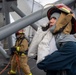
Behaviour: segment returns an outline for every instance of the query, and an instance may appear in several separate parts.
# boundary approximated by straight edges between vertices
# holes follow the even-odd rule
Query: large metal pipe
[[[9,56],[5,50],[0,46],[0,52],[6,59],[10,57]]]
[[[70,3],[71,4],[72,4],[76,2],[75,0],[70,0],[62,1],[64,0],[60,0],[56,2],[53,4],[57,4],[62,3],[66,5],[71,7]],[[13,4],[10,6],[14,8],[11,8],[16,11],[20,16],[24,17],[26,15],[18,9],[16,10],[15,6],[17,5],[13,6]],[[5,26],[1,28],[0,29],[1,30],[2,30],[8,27]],[[37,28],[34,29],[37,30]],[[47,9],[48,9],[48,8],[47,7]],[[42,8],[42,10],[43,10],[43,9]],[[41,10],[40,9],[40,11],[41,11]]]
[[[28,16],[23,17],[23,18],[13,23],[9,24],[7,26],[4,26],[4,27],[0,28],[0,40],[1,40],[5,38],[8,36],[16,32],[19,30],[31,24],[32,24],[38,20],[46,16],[47,15],[47,12],[50,7],[44,9],[42,9]],[[70,2],[74,2],[75,0],[67,0],[67,2],[65,4],[68,3],[69,6]],[[5,29],[4,28],[5,27]],[[6,28],[6,27],[8,27]],[[69,2],[69,3],[68,2]],[[3,30],[2,30],[3,29]]]
[[[3,0],[3,11],[5,18],[5,25],[9,24],[10,22],[9,12],[8,7],[6,1],[7,0]],[[9,50],[13,45],[12,40],[12,36],[9,36],[8,39],[8,44]]]
[[[28,16],[23,17],[22,19],[18,20],[15,22],[7,25],[1,28],[0,29],[0,36],[1,34],[0,39],[1,40],[12,34],[25,27],[31,24],[32,24],[43,17],[45,17],[47,12],[47,11],[50,7],[47,8],[43,10],[40,10]],[[6,29],[6,27],[7,27],[7,28]]]
[[[20,17],[22,17],[26,16],[17,6],[13,3],[11,6],[12,10],[16,12]]]
[[[11,6],[12,10],[13,10],[21,17],[27,16],[26,15],[13,3]],[[33,29],[37,30],[38,26],[35,24],[31,24],[32,28],[35,28]]]
[[[7,1],[3,0],[3,13],[5,17],[5,25],[9,24],[10,23],[9,14],[9,13],[6,2]],[[9,56],[5,50],[4,50],[2,46],[0,46],[0,52],[5,58],[9,58]],[[9,50],[12,46],[12,39],[11,38],[13,37],[9,36],[8,39],[8,44]]]

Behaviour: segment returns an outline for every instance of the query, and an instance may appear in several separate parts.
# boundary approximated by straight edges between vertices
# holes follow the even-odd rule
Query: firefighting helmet
[[[65,14],[69,14],[69,13],[73,14],[72,10],[70,8],[63,4],[58,4],[54,6],[47,11],[47,16],[50,21],[51,14],[52,15],[54,13],[60,13],[61,15],[61,12]],[[74,19],[74,14],[73,17]]]
[[[21,31],[20,29],[17,33],[16,31],[16,36],[22,34],[24,34],[24,30],[22,29]]]

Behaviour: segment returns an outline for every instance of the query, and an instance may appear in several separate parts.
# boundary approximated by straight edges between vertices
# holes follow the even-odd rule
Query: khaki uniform
[[[65,34],[69,34],[71,31],[72,30],[72,23],[71,24],[72,14],[65,15],[64,13],[61,13],[59,18],[56,24],[56,28],[55,27],[54,33],[57,32],[58,30],[66,25],[67,25],[63,31],[63,33],[65,33]],[[67,25],[68,24],[68,25]]]
[[[13,56],[11,62],[11,69],[10,73],[13,74],[11,73],[15,74],[17,69],[18,64],[19,65],[19,69],[20,67],[23,71],[25,75],[32,75],[29,67],[27,63],[28,58],[26,54],[23,53],[19,54],[16,52]],[[17,52],[25,52],[28,48],[28,43],[26,39],[21,40],[23,39],[19,39],[18,41],[17,39],[15,46],[18,47],[19,47],[19,51]],[[19,46],[19,44],[20,44],[20,45]],[[18,62],[17,63],[17,61],[18,61]]]

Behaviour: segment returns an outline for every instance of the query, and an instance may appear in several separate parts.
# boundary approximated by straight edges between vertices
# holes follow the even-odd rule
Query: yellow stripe
[[[23,53],[20,55],[24,56],[26,54]]]
[[[28,75],[32,75],[32,73],[31,73]]]
[[[17,49],[18,52],[20,49],[20,47],[16,47]]]
[[[71,12],[65,8],[62,8],[63,10],[69,13]]]
[[[16,72],[12,70],[9,71],[11,72],[9,73],[16,74]]]

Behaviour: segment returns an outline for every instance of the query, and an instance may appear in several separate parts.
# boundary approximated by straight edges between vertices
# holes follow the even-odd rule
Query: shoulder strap
[[[19,46],[20,46],[24,38],[23,37],[18,45]]]

